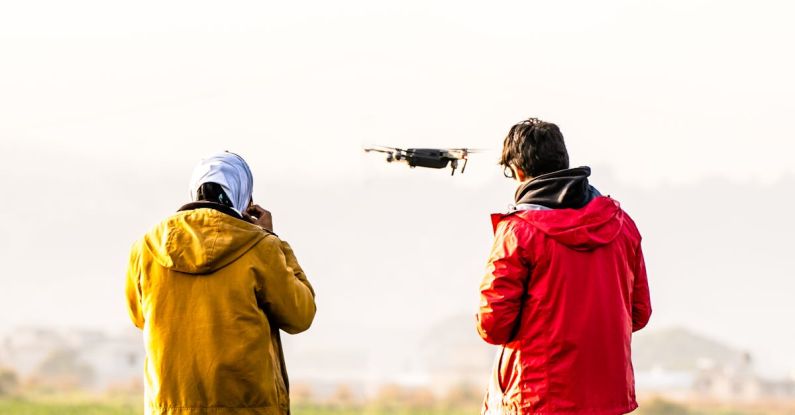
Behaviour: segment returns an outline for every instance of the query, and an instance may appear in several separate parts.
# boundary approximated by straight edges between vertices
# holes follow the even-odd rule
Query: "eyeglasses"
[[[514,179],[516,178],[513,170],[510,166],[506,165],[504,168],[503,173],[505,177],[510,179]]]

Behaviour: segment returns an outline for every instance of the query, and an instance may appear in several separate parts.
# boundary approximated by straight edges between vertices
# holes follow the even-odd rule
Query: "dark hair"
[[[569,168],[569,159],[563,136],[557,125],[534,118],[530,118],[512,126],[505,139],[501,157],[499,164],[508,168],[512,166],[522,170],[529,177],[534,177],[544,174]]]
[[[233,203],[223,190],[220,184],[211,182],[201,184],[197,191],[197,201],[208,201],[222,204],[229,207],[233,207]]]

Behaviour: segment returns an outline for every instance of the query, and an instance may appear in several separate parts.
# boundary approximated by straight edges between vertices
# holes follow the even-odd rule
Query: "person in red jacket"
[[[482,414],[624,414],[637,408],[631,352],[632,333],[644,327],[650,318],[651,308],[640,234],[635,224],[614,199],[602,196],[589,183],[590,168],[586,167],[569,168],[568,155],[560,129],[554,124],[532,118],[512,126],[505,140],[501,159],[506,175],[521,182],[515,194],[515,206],[510,213],[492,215],[495,236],[486,274],[480,287],[480,303],[477,319],[478,332],[486,342],[500,346],[482,409]]]

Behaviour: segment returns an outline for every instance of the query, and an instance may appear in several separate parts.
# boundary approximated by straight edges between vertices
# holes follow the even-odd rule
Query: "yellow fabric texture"
[[[178,213],[159,224],[133,245],[127,275],[126,291],[131,319],[142,330],[147,356],[144,370],[145,382],[145,405],[147,414],[289,414],[288,383],[279,333],[279,329],[292,334],[308,329],[315,315],[314,292],[288,244],[257,226],[210,208],[201,208]]]

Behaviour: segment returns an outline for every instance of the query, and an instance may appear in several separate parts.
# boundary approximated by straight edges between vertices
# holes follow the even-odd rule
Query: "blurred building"
[[[744,352],[680,328],[638,334],[633,346],[633,360],[636,371],[636,383],[639,394],[656,395],[671,399],[748,403],[768,402],[772,400],[795,400],[795,379],[766,379],[756,372],[751,354]]]
[[[397,332],[388,329],[372,333],[372,340],[366,344],[353,343],[347,346],[323,344],[285,336],[288,369],[297,399],[326,402],[361,401],[384,398],[389,390],[398,390],[421,397],[430,394],[438,399],[455,395],[482,396],[490,376],[497,348],[482,341],[475,332],[473,316],[459,315],[442,321],[419,333]],[[683,329],[640,332],[633,341],[633,360],[638,394],[684,401],[695,400],[748,403],[795,400],[795,376],[787,379],[767,379],[758,375],[751,355]],[[96,391],[141,385],[145,355],[140,332],[133,329],[114,335],[94,330],[59,330],[27,327],[18,329],[0,337],[0,368],[7,367],[15,372],[22,383],[75,387]]]
[[[484,342],[477,334],[473,315],[459,315],[440,322],[430,328],[419,345],[417,354],[421,371],[426,374],[429,386],[439,397],[459,388],[467,388],[480,390],[485,393],[497,348]]]
[[[130,331],[117,335],[110,335],[104,332],[95,330],[61,330],[27,327],[14,330],[6,335],[0,341],[0,366],[8,367],[14,370],[22,381],[51,385],[65,385],[91,390],[104,390],[110,387],[134,384],[141,381],[145,355],[140,333]]]

